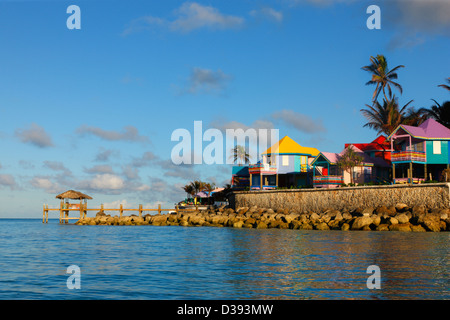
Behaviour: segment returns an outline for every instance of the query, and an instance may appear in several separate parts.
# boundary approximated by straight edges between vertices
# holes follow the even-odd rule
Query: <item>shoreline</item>
[[[227,207],[197,211],[182,211],[178,213],[172,213],[151,215],[147,214],[141,217],[135,215],[119,217],[100,212],[94,217],[88,217],[78,220],[75,225],[139,225],[196,227],[201,226],[265,229],[270,228],[308,230],[346,230],[421,232],[433,232],[450,231],[450,209],[430,208],[419,206],[410,207],[402,203],[398,203],[394,206],[367,207],[361,207],[351,211],[347,210],[326,209],[320,212],[305,212],[299,213],[287,210],[276,210],[254,207],[241,207],[235,210]]]

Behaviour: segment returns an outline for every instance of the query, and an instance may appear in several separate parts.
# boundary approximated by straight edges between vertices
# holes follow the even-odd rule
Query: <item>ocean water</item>
[[[450,299],[450,233],[424,233],[284,230],[274,229],[261,230],[205,227],[147,226],[92,226],[60,225],[56,219],[44,225],[40,219],[0,219],[0,299],[169,299],[280,299],[284,300],[303,299]],[[366,271],[370,265],[379,266],[381,289],[367,289],[367,279],[373,275]],[[80,289],[68,289],[67,280],[73,275],[66,270],[71,265],[79,266],[80,273]]]

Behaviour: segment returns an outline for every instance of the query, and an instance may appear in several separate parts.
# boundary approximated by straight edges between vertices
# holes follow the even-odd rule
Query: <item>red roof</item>
[[[352,145],[356,147],[362,151],[389,151],[391,147],[390,143],[388,142],[386,137],[382,135],[378,137],[370,143],[351,143],[345,144],[346,149],[349,145]]]

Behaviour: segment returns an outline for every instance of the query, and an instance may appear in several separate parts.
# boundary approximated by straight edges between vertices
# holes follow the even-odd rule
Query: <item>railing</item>
[[[416,151],[406,150],[404,151],[396,151],[391,153],[391,161],[394,162],[426,162],[426,153],[422,151]]]
[[[313,187],[335,187],[339,186],[344,183],[343,176],[333,175],[329,175],[327,176],[315,176],[313,180]]]
[[[408,183],[418,184],[422,183],[426,180],[423,178],[395,178],[394,180],[394,184],[410,184]]]
[[[149,209],[145,208],[141,205],[136,209],[125,209],[121,203],[119,208],[104,208],[103,203],[100,208],[90,208],[88,209],[86,204],[76,204],[76,208],[72,203],[67,209],[61,203],[60,208],[49,208],[48,204],[43,206],[43,223],[48,223],[48,217],[49,211],[59,211],[59,223],[68,223],[68,220],[76,220],[81,219],[86,217],[88,211],[95,211],[103,213],[106,211],[119,211],[119,217],[122,217],[125,211],[137,211],[141,219],[143,212],[147,211],[151,211],[156,212],[159,214],[164,211],[172,212],[185,212],[194,211],[198,210],[201,205],[196,205],[188,206],[185,208],[181,206],[175,206],[175,208],[167,209],[162,209],[160,203],[157,209]],[[69,217],[69,211],[76,211],[81,215],[78,217]]]
[[[258,163],[260,164],[250,164],[249,167],[249,173],[252,174],[257,174],[261,172],[272,173],[276,173],[277,171],[277,166],[273,165],[266,164],[262,164]]]

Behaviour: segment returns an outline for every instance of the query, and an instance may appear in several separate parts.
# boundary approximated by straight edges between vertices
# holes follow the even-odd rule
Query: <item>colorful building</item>
[[[319,153],[316,148],[304,147],[299,144],[286,135],[262,154],[262,160],[255,164],[249,166],[250,182],[251,189],[271,189],[279,187],[298,187],[312,184],[312,177],[310,164]]]
[[[391,155],[393,179],[394,183],[419,183],[427,179],[434,180],[439,180],[442,170],[448,168],[450,163],[450,151],[449,147],[450,133],[450,129],[444,126],[433,119],[428,119],[419,126],[399,125],[388,138],[391,144],[391,149],[395,149]]]
[[[372,142],[367,144],[346,144],[344,150],[339,153],[321,152],[312,163],[313,171],[313,187],[318,188],[332,188],[351,183],[357,184],[383,182],[389,181],[389,174],[390,162],[384,159],[390,158],[389,150],[379,152],[377,142]],[[343,170],[339,167],[338,163],[341,158],[348,148],[352,148],[355,153],[360,156],[362,162],[348,171]],[[364,147],[365,152],[356,146]],[[379,142],[383,141],[379,138]]]
[[[238,190],[242,190],[250,186],[250,184],[249,179],[250,181],[249,167],[247,166],[233,166],[232,169],[232,174],[231,185],[233,189]]]
[[[352,145],[360,150],[366,154],[370,157],[375,158],[381,158],[390,164],[391,160],[391,155],[392,147],[390,141],[383,135],[379,135],[376,139],[369,143],[349,143],[345,144],[345,149],[350,145]]]

